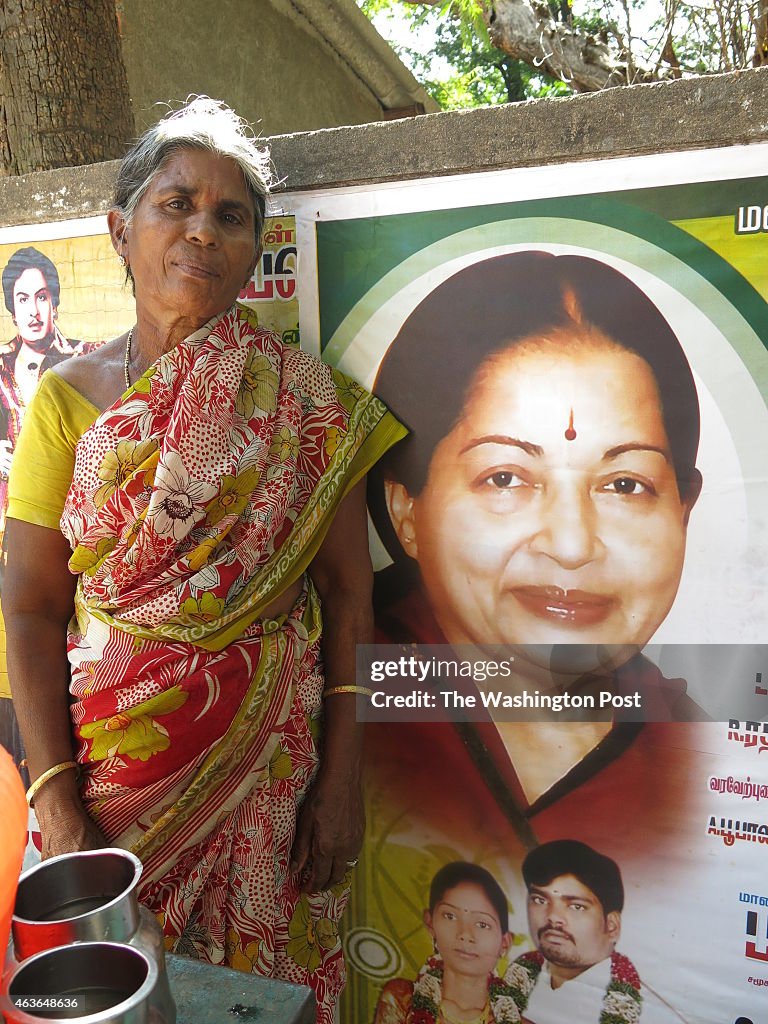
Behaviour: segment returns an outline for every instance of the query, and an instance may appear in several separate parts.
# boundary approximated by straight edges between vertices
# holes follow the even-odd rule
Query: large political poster
[[[341,1015],[345,1024],[441,1021],[764,1024],[768,1017],[768,738],[767,560],[768,458],[768,183],[765,145],[343,189],[296,197],[303,340],[380,396],[412,431],[369,480],[378,644],[358,680],[367,684],[368,828],[344,936],[350,978]],[[592,702],[602,713],[570,714]]]
[[[62,360],[86,352],[129,328],[136,318],[131,288],[113,250],[104,216],[41,224],[0,229],[0,263],[4,301],[0,310],[0,541],[3,535],[5,504],[10,463],[27,406],[44,371]],[[295,224],[291,216],[273,216],[266,219],[263,254],[252,279],[240,295],[240,301],[254,309],[259,323],[279,334],[287,344],[299,345],[299,320],[296,280]],[[5,633],[0,618],[0,742],[20,761],[23,749],[12,709],[5,659]]]

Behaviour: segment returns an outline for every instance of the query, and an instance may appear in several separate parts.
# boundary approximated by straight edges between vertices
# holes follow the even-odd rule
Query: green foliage
[[[433,47],[427,51],[396,43],[391,44],[400,57],[444,110],[500,104],[549,95],[567,94],[571,91],[566,84],[537,71],[493,46],[490,42],[478,0],[450,0],[440,6],[421,6],[390,0],[358,0],[363,11],[370,17],[386,15],[409,24],[415,30],[426,28],[432,33]]]
[[[405,16],[417,21],[436,12],[439,17],[449,17],[458,22],[467,38],[475,34],[487,40],[487,32],[480,0],[443,0],[442,3],[419,10],[416,5],[412,5],[396,0],[357,0],[358,5],[370,19],[384,12],[392,11],[397,7],[404,9]]]
[[[391,0],[357,0],[358,5],[366,16],[371,19],[375,16],[391,8]]]
[[[670,65],[676,74],[706,74],[749,66],[755,47],[755,26],[766,0],[545,0],[555,27],[591,37],[605,44],[619,66],[642,68],[646,76],[669,74]],[[356,0],[359,6],[387,36],[386,24],[401,28],[393,48],[444,110],[482,106],[572,92],[567,82],[549,77],[539,69],[492,46],[488,35],[481,0],[446,0],[434,5],[404,0]],[[421,31],[428,41],[421,49],[410,40]]]

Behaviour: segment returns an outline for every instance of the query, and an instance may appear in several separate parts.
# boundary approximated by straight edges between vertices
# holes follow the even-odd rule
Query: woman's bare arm
[[[362,727],[356,720],[355,694],[343,693],[325,698],[325,715],[320,764],[317,776],[300,812],[293,852],[293,870],[308,869],[304,885],[306,892],[326,889],[342,880],[350,861],[357,857],[362,843],[365,822],[361,787]],[[310,567],[310,574],[321,597],[323,620],[323,648],[326,688],[355,683],[356,644],[372,643],[373,621],[371,600],[373,576],[368,547],[365,486],[362,482],[357,484],[341,504],[321,548]]]
[[[6,526],[8,558],[2,593],[2,610],[7,636],[7,663],[13,700],[27,754],[30,776],[34,780],[53,765],[73,759],[73,741],[69,707],[69,671],[66,650],[67,625],[74,609],[75,577],[68,571],[69,545],[57,530],[9,519]],[[68,769],[46,782],[35,797],[35,809],[42,832],[44,857],[80,849],[90,849],[105,845],[105,841],[80,803],[76,772]]]

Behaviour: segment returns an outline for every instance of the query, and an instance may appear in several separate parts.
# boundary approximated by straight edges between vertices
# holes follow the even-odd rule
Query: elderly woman
[[[22,432],[10,487],[7,576],[3,596],[10,678],[27,749],[44,857],[110,843],[132,849],[144,862],[141,900],[161,917],[169,948],[250,971],[313,985],[318,996],[318,1021],[330,1022],[344,975],[337,923],[346,901],[349,871],[361,846],[360,749],[354,707],[355,644],[369,639],[371,581],[362,479],[372,462],[403,433],[381,404],[348,379],[257,327],[254,315],[234,302],[258,262],[268,179],[267,160],[239,118],[225,106],[201,97],[146,131],[122,162],[108,222],[114,246],[135,288],[137,322],[127,333],[45,375]]]

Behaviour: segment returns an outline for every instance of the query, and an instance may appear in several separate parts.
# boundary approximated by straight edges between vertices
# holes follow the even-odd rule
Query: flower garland
[[[603,998],[599,1024],[637,1024],[640,1018],[642,999],[640,992],[641,982],[636,970],[630,960],[621,954],[613,952],[610,959],[611,967],[610,979]],[[517,1016],[502,1019],[517,1022],[522,1021],[522,1015],[527,1007],[530,996],[538,981],[545,959],[540,952],[528,952],[516,959],[506,971],[503,984],[514,1000]]]
[[[415,983],[410,1010],[406,1018],[407,1024],[438,1024],[440,1017],[440,1007],[442,996],[443,962],[440,957],[434,956],[429,958],[420,971]],[[513,990],[505,980],[494,974],[489,977],[489,1003],[495,1024],[515,1024],[521,1020]]]

